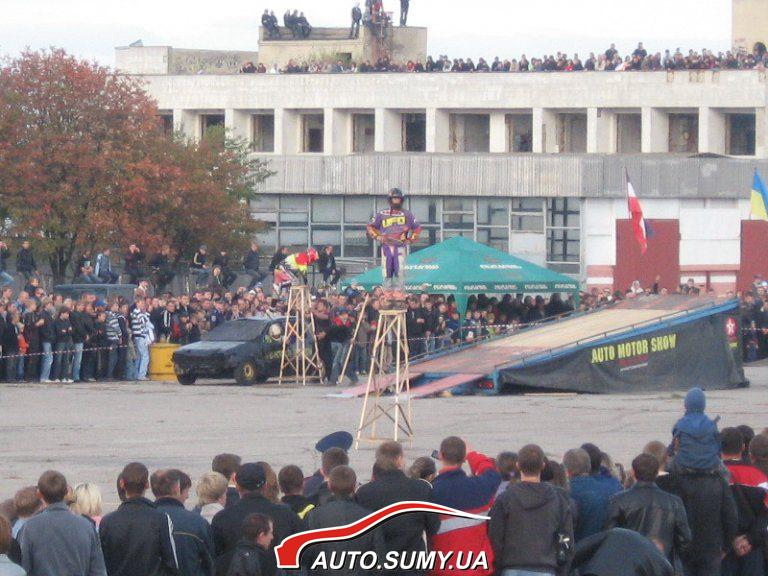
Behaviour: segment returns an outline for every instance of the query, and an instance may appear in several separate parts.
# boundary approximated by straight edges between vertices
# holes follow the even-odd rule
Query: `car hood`
[[[202,341],[184,346],[175,352],[175,355],[188,356],[192,356],[207,355],[213,353],[225,353],[233,351],[248,343],[244,342],[216,342]]]

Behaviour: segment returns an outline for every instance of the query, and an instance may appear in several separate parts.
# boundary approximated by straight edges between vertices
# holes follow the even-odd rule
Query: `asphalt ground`
[[[179,467],[195,479],[209,468],[212,457],[219,452],[235,452],[248,461],[265,460],[277,469],[288,464],[298,464],[307,476],[319,466],[319,455],[312,449],[317,439],[334,430],[356,431],[363,400],[326,398],[333,389],[316,387],[279,387],[275,384],[244,388],[229,384],[205,382],[194,386],[157,382],[131,383],[96,383],[82,384],[0,384],[0,500],[11,497],[17,489],[34,483],[45,469],[60,469],[72,485],[85,481],[95,482],[103,489],[106,512],[117,506],[115,479],[124,464],[138,459],[151,468]],[[461,435],[472,448],[494,456],[502,450],[516,450],[529,442],[539,443],[550,456],[560,459],[565,451],[590,440],[627,466],[649,440],[669,441],[672,425],[683,414],[683,393],[660,394],[599,396],[551,395],[434,398],[413,400],[415,438],[405,449],[408,460],[433,453],[444,436]],[[751,388],[708,392],[708,413],[722,417],[720,427],[747,424],[759,430],[768,427],[768,365],[746,368]],[[360,481],[368,480],[373,462],[374,444],[365,444],[349,454]]]

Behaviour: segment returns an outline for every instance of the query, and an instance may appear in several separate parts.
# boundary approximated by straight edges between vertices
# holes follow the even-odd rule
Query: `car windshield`
[[[217,342],[234,342],[249,341],[254,339],[261,335],[268,322],[260,320],[236,320],[227,322],[217,327],[202,337],[202,341]]]

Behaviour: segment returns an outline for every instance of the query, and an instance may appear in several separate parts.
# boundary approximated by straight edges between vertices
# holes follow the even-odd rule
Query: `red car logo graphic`
[[[284,569],[298,569],[300,553],[309,545],[323,542],[347,540],[357,537],[369,530],[388,520],[400,515],[411,512],[419,512],[436,513],[469,519],[487,521],[489,517],[469,513],[433,503],[417,501],[403,501],[385,507],[351,524],[331,528],[306,531],[291,536],[285,539],[275,549],[278,567]]]

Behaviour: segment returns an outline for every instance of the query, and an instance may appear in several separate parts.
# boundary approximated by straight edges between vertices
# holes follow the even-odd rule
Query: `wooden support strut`
[[[279,383],[281,386],[292,371],[295,384],[306,386],[308,380],[323,380],[323,365],[320,359],[317,341],[309,287],[302,284],[290,287],[286,316],[286,320],[282,350]],[[306,342],[309,337],[311,342]]]
[[[390,440],[399,441],[401,432],[411,444],[413,440],[412,415],[410,389],[409,352],[405,321],[406,309],[380,310],[377,329],[374,341],[364,401],[356,437],[355,449],[359,447],[361,440],[375,442]],[[376,424],[383,416],[393,423],[393,436],[376,436]],[[388,343],[392,347],[391,370],[388,355]],[[363,436],[364,431],[368,431],[367,436]],[[391,394],[384,394],[391,389]],[[387,379],[392,383],[387,385]]]

